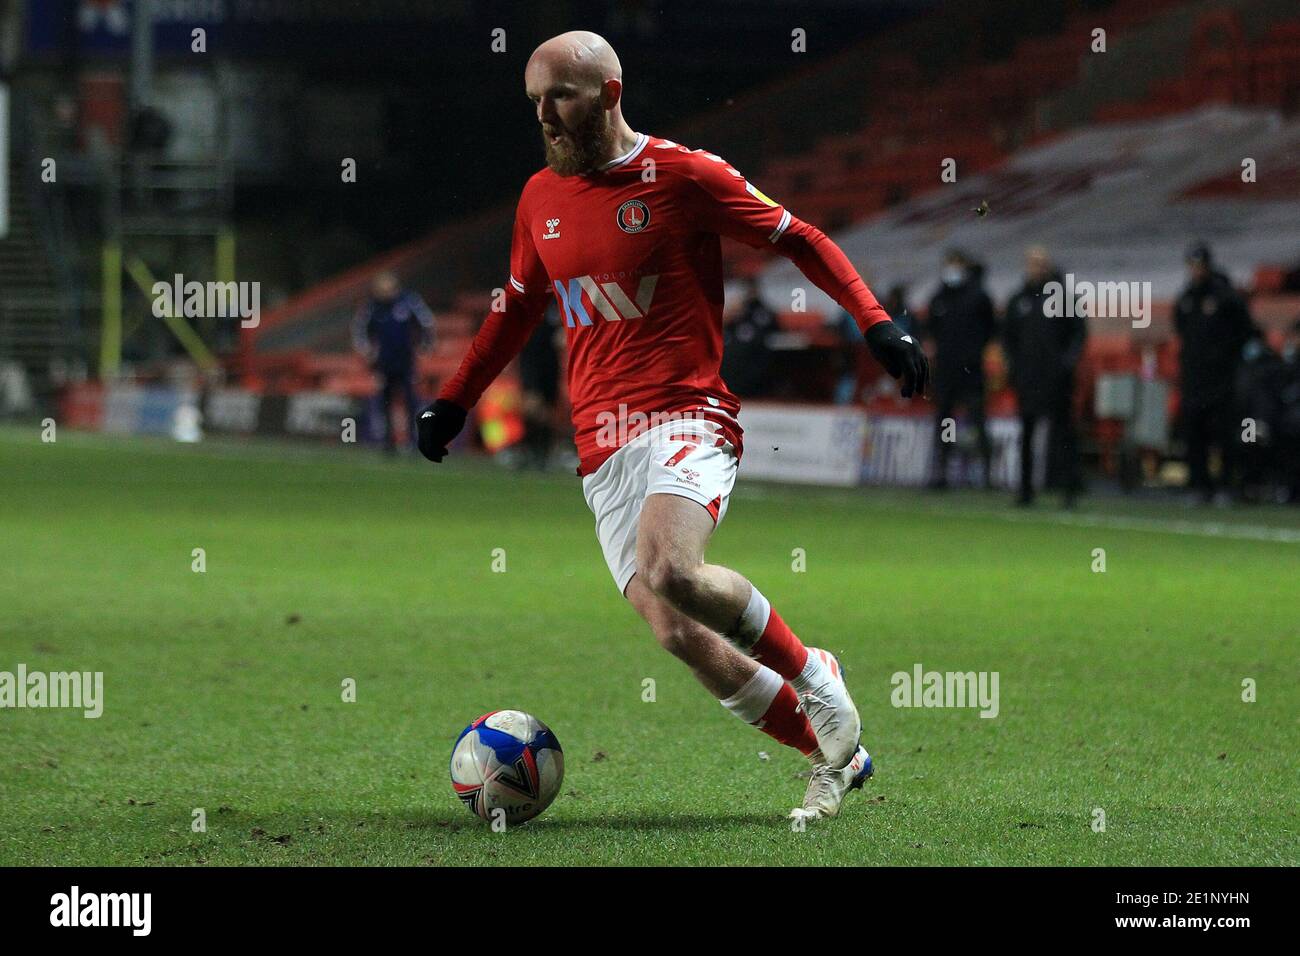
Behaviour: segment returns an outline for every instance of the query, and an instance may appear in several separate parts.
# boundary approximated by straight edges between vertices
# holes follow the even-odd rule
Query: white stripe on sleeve
[[[783,210],[783,214],[776,228],[769,237],[769,241],[773,243],[778,241],[791,222],[792,217],[788,210]]]

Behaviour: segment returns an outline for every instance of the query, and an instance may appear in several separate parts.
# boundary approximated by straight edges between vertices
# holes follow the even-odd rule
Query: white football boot
[[[859,744],[852,758],[845,767],[836,770],[827,764],[819,764],[813,768],[802,806],[792,809],[789,814],[790,819],[812,820],[835,817],[845,796],[849,791],[860,788],[873,773],[872,760],[866,749]]]
[[[818,665],[810,680],[795,688],[802,710],[809,720],[827,765],[834,769],[843,768],[852,760],[859,746],[861,727],[859,715],[846,687],[841,666],[835,656],[821,649],[808,647],[809,659]]]

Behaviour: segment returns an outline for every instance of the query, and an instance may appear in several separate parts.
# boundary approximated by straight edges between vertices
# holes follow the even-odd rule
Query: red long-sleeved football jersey
[[[502,309],[489,314],[456,374],[439,395],[468,409],[519,350],[542,319],[548,294],[556,296],[567,331],[568,385],[581,476],[589,473],[658,416],[678,415],[715,421],[740,455],[739,401],[721,380],[723,284],[720,235],[757,247],[772,244],[853,315],[862,329],[888,318],[840,250],[820,231],[797,219],[750,184],[719,156],[640,133],[632,150],[591,175],[561,177],[544,168],[529,179],[519,200],[513,234],[510,275]]]

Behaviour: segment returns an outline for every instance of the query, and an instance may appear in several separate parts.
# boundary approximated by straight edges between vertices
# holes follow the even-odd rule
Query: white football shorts
[[[647,430],[612,454],[596,471],[582,478],[585,499],[595,518],[596,532],[604,557],[620,593],[624,592],[635,571],[638,526],[644,500],[649,494],[671,494],[694,500],[711,512],[716,527],[725,515],[739,466],[734,448],[715,423],[699,420],[671,421]]]

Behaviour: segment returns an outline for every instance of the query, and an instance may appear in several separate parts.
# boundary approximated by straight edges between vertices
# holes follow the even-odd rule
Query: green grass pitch
[[[1077,515],[1014,512],[1003,496],[784,488],[742,479],[708,556],[751,577],[805,641],[841,654],[878,773],[836,820],[794,833],[784,815],[802,797],[804,760],[728,716],[657,644],[609,580],[575,476],[512,475],[480,462],[380,461],[370,449],[328,450],[212,442],[196,447],[68,433],[42,445],[37,427],[0,430],[0,669],[104,671],[104,715],[94,720],[70,710],[0,709],[0,865],[19,864],[924,864],[1297,864],[1300,860],[1300,523],[1294,510],[1202,512],[1169,505],[1087,501]],[[477,714],[502,707],[530,710],[552,726],[567,753],[562,795],[540,819],[498,835],[468,814],[451,792],[446,769],[453,738]],[[1000,713],[892,707],[890,676],[920,663],[928,670],[999,672]],[[205,549],[206,572],[192,571],[192,549]],[[1106,549],[1106,572],[1092,571],[1094,548]],[[343,679],[356,680],[356,702],[342,701]],[[1256,681],[1257,700],[1243,702],[1243,679]],[[806,571],[792,571],[794,549],[805,551]],[[493,572],[494,548],[504,551],[505,573]],[[191,828],[197,808],[206,814],[206,833]],[[656,681],[654,702],[643,701],[644,679]],[[1281,529],[1273,541],[1251,529]]]

